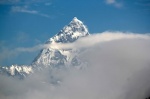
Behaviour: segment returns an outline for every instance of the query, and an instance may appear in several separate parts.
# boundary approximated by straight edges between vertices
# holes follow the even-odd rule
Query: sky
[[[44,43],[48,39],[53,36],[57,33],[75,17],[84,22],[84,23],[88,28],[90,33],[98,33],[106,31],[119,31],[137,33],[143,34],[150,33],[150,0],[91,0],[52,0],[0,0],[0,56],[0,65],[7,66],[14,64],[30,64],[36,56],[39,51],[25,53],[24,51],[20,54],[14,52],[13,50],[20,47],[30,47]]]

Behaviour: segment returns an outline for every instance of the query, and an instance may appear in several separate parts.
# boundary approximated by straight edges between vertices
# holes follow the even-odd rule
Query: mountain
[[[53,37],[49,39],[46,43],[46,44],[49,43],[55,42],[58,43],[68,43],[69,41],[69,43],[73,42],[79,38],[81,37],[85,37],[85,36],[89,35],[88,29],[86,27],[83,23],[84,22],[82,22],[75,17],[74,16],[73,20],[58,33]]]
[[[53,47],[48,47],[50,48],[46,48],[42,49],[38,56],[35,59],[32,64],[35,67],[39,66],[41,67],[45,67],[58,68],[63,66],[67,67],[72,66],[80,66],[78,65],[82,63],[80,61],[77,57],[77,56],[80,51],[76,49],[66,49],[64,50]],[[57,44],[62,44],[71,43],[77,40],[82,37],[88,36],[89,34],[88,30],[84,24],[79,20],[75,17],[74,17],[72,21],[61,30],[53,37],[47,40],[45,44],[50,44],[55,43],[55,46],[57,46]]]
[[[52,46],[47,48],[42,49],[38,55],[31,64],[30,66],[25,65],[19,66],[18,65],[6,66],[0,67],[0,72],[1,74],[5,74],[15,77],[13,76],[18,76],[19,78],[23,78],[27,76],[29,74],[34,72],[34,70],[40,70],[44,68],[48,68],[52,70],[52,69],[56,68],[60,69],[61,68],[70,68],[70,66],[73,66],[77,68],[83,68],[79,66],[81,65],[79,64],[83,64],[82,63],[78,57],[78,55],[80,52],[80,50],[74,48],[70,49],[59,49]],[[72,21],[61,30],[54,36],[46,41],[44,45],[51,44],[55,44],[56,47],[58,45],[56,44],[61,44],[72,43],[79,39],[79,38],[88,36],[89,35],[90,35],[87,28],[86,27],[83,23],[83,22],[79,20],[75,17],[74,17]]]
[[[23,79],[24,78],[28,75],[34,72],[33,71],[33,70],[31,66],[23,65],[19,66],[17,65],[13,65],[11,66],[0,66],[0,74],[5,75],[6,75],[19,78],[19,79]]]

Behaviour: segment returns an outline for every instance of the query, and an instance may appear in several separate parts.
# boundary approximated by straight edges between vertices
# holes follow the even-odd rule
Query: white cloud
[[[116,40],[125,39],[150,39],[150,38],[149,34],[138,34],[128,33],[118,32],[120,31],[116,32],[112,32],[106,31],[107,32],[93,34],[87,37],[81,38],[75,42],[73,43],[61,44],[63,43],[56,43],[54,42],[50,44],[41,44],[31,47],[19,47],[13,50],[15,52],[19,52],[17,53],[24,52],[32,52],[43,49],[44,48],[62,49],[69,49],[74,48],[78,49],[87,48],[91,47],[97,44],[98,43],[108,42]]]
[[[48,45],[45,45],[45,47],[51,47],[55,49],[63,49],[78,48],[87,48],[97,44],[97,43],[101,43],[115,40],[126,39],[150,39],[150,36],[149,38],[148,34],[138,34],[128,33],[118,32],[120,31],[116,32],[112,32],[106,31],[107,32],[93,34],[87,37],[82,38],[73,43],[64,44],[58,43],[60,44],[54,43],[52,43]]]
[[[80,54],[79,58],[83,61],[88,62],[88,67],[84,70],[80,70],[70,69],[69,71],[65,70],[59,70],[48,72],[47,70],[36,74],[31,76],[23,81],[19,81],[15,79],[7,78],[0,75],[0,98],[5,99],[48,99],[46,98],[55,99],[144,99],[150,95],[150,77],[149,79],[150,71],[150,52],[149,54],[150,46],[150,38],[149,34],[138,34],[128,33],[116,32],[118,33],[112,32],[103,32],[105,33],[96,34],[83,38],[79,40],[72,44],[74,45],[69,44],[63,45],[64,46],[59,45],[60,48],[71,48],[69,47],[78,48],[87,48],[84,52]],[[49,75],[53,75],[57,79],[61,79],[60,84],[52,86],[49,82],[53,80]],[[32,49],[32,50],[39,48],[43,48],[42,44],[41,46]],[[47,45],[47,47],[51,45]],[[30,51],[31,49],[27,49]]]
[[[87,48],[97,44],[97,43],[101,43],[115,40],[124,39],[150,39],[150,36],[149,38],[148,34],[138,34],[128,33],[118,32],[120,31],[116,32],[112,32],[106,31],[107,32],[93,34],[87,37],[81,38],[75,42],[73,43],[61,44],[63,43],[54,43],[54,42],[50,44],[40,44],[33,47],[25,48],[23,47],[17,48],[14,50],[21,52],[31,52],[39,50],[45,48],[50,48],[48,47],[55,49],[68,49],[75,48],[79,49],[83,48]],[[88,43],[85,42],[89,41],[88,42]]]
[[[118,8],[122,7],[122,3],[121,3],[116,0],[105,0],[106,4],[111,5],[112,5]]]
[[[12,6],[11,11],[14,12],[20,12],[33,14],[37,14],[38,12],[39,11],[33,10],[28,10],[26,6],[24,7],[16,6]]]
[[[22,6],[24,7],[18,6],[12,6],[11,11],[11,12],[18,13],[16,12],[20,13],[18,12],[25,13],[26,13],[38,15],[45,17],[50,18],[50,16],[46,14],[41,13],[38,11],[34,10],[30,10],[29,11],[28,6]]]
[[[87,37],[83,38],[80,39],[73,43],[62,44],[60,43],[43,44],[41,44],[41,43],[35,46],[31,47],[19,47],[14,49],[10,49],[5,47],[2,49],[1,50],[1,54],[0,61],[4,61],[5,59],[10,58],[13,56],[15,56],[23,53],[30,52],[30,53],[38,51],[44,48],[48,48],[50,47],[54,49],[68,49],[73,48],[80,49],[84,48],[83,49],[89,48],[96,45],[97,43],[101,43],[113,41],[123,39],[150,39],[150,38],[149,34],[137,34],[129,33],[117,32],[113,32],[105,31],[107,32],[93,34]],[[24,33],[22,34],[18,37],[18,41],[24,39],[25,41],[29,38],[24,36]]]

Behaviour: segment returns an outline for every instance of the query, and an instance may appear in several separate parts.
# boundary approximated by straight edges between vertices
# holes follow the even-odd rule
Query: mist
[[[85,37],[71,44],[58,44],[60,45],[55,44],[55,47],[65,49],[69,48],[84,49],[79,55],[79,59],[83,62],[87,64],[86,68],[79,70],[72,67],[74,66],[70,66],[69,70],[64,69],[60,70],[56,70],[50,71],[46,69],[40,72],[31,75],[27,78],[23,80],[19,80],[11,77],[7,77],[0,75],[0,99],[144,99],[150,96],[150,64],[150,38],[149,34],[138,34],[117,32],[105,32],[103,33],[99,33]],[[53,84],[54,80],[51,76],[55,77],[57,84]],[[45,47],[52,46],[53,45],[49,45]],[[56,80],[59,79],[59,81]]]

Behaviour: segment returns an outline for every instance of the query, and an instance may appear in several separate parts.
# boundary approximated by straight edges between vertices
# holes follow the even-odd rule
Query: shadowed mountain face
[[[75,66],[73,67],[81,68],[80,66],[81,62],[78,58],[78,55],[80,51],[76,49],[70,49],[64,50],[52,47],[50,47],[42,49],[38,55],[34,60],[30,66],[24,65],[20,66],[16,65],[1,67],[0,68],[0,73],[5,75],[6,74],[10,76],[18,76],[19,78],[23,78],[27,76],[29,74],[34,72],[34,70],[40,70],[48,67],[49,68],[52,70],[54,68],[70,68],[70,66]],[[86,27],[83,23],[83,22],[79,20],[75,17],[74,17],[72,21],[67,25],[58,33],[54,36],[46,41],[45,45],[55,43],[55,45],[56,47],[58,43],[59,44],[71,43],[77,40],[82,37],[84,37],[90,35],[87,28]]]

